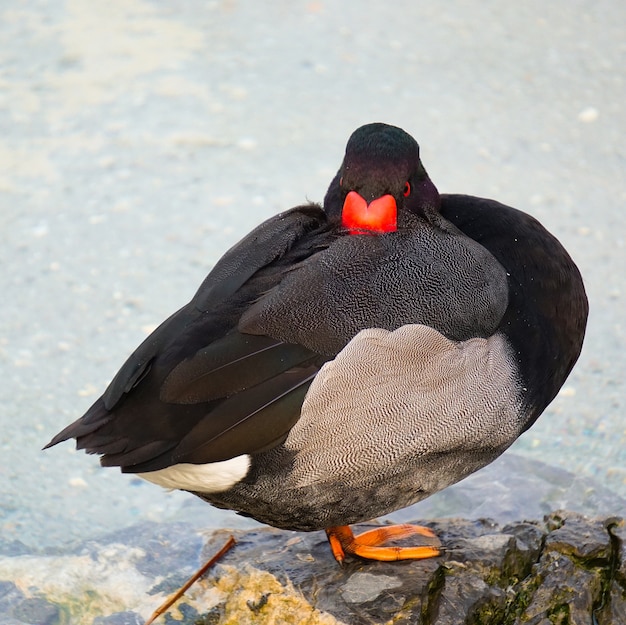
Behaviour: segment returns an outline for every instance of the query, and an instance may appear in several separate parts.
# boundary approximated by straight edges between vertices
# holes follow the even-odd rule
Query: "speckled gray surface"
[[[626,5],[608,0],[503,3],[455,0],[445,3],[394,2],[365,7],[360,2],[247,2],[38,0],[6,2],[0,7],[0,360],[0,532],[5,540],[19,539],[31,545],[52,545],[147,520],[176,517],[187,495],[168,494],[114,470],[101,470],[96,459],[73,451],[69,443],[42,454],[39,450],[60,427],[81,415],[148,331],[187,300],[225,249],[265,217],[306,199],[320,200],[341,159],[346,138],[359,124],[379,120],[402,126],[420,141],[424,164],[441,191],[489,196],[532,213],[560,238],[582,268],[592,305],[588,336],[581,361],[558,398],[513,450],[594,479],[626,495],[625,361],[624,356],[626,192],[624,172]],[[233,525],[237,517],[206,508],[207,526]]]

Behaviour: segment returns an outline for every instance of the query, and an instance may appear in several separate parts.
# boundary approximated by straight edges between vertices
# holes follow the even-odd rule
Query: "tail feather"
[[[101,397],[94,403],[84,416],[78,419],[66,427],[51,439],[51,441],[42,449],[47,449],[59,443],[72,438],[78,439],[92,433],[111,421],[113,416],[105,407]]]

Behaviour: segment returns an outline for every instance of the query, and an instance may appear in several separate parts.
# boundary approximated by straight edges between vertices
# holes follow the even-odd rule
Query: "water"
[[[0,536],[32,545],[53,545],[146,519],[168,519],[180,514],[189,497],[181,493],[168,494],[131,476],[100,468],[96,458],[74,452],[69,443],[44,453],[39,450],[62,426],[83,414],[127,356],[155,325],[189,299],[210,267],[230,245],[267,216],[308,199],[320,200],[341,159],[347,136],[363,122],[386,121],[403,127],[420,141],[424,164],[440,190],[492,197],[532,213],[562,240],[582,269],[592,306],[584,354],[560,395],[532,429],[514,445],[514,451],[589,478],[626,497],[625,360],[625,205],[623,137],[626,99],[621,26],[626,7],[606,0],[576,8],[562,0],[547,5],[535,0],[520,5],[455,1],[440,7],[406,2],[363,9],[359,2],[300,4],[207,3],[130,1],[105,7],[83,0],[53,1],[3,8],[0,23],[2,100],[0,106],[0,370]],[[206,507],[206,525],[232,525],[238,518]]]

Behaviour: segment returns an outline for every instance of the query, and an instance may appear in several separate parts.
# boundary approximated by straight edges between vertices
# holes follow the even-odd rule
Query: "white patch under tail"
[[[241,455],[225,461],[203,464],[195,464],[183,463],[150,472],[136,474],[141,478],[168,489],[176,489],[207,493],[215,493],[227,490],[243,479],[246,475],[250,467],[250,455]]]

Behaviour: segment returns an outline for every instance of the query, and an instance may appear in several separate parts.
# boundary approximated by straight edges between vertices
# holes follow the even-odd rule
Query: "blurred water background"
[[[581,477],[588,493],[594,483],[626,498],[625,352],[626,250],[625,128],[626,4],[610,0],[501,3],[457,0],[441,3],[288,2],[113,0],[14,0],[0,8],[0,537],[36,546],[56,545],[141,521],[178,518],[191,508],[210,526],[238,524],[235,515],[197,506],[188,494],[170,493],[100,465],[67,443],[44,453],[39,449],[62,427],[82,414],[104,389],[126,357],[160,321],[187,301],[221,253],[262,220],[307,199],[320,201],[340,162],[348,135],[363,122],[383,121],[403,127],[421,142],[423,162],[439,190],[494,198],[533,214],[563,242],[582,269],[592,307],[584,353],[564,388],[537,424],[511,448],[515,453]],[[508,477],[521,484],[532,473],[546,477],[551,468],[511,461]],[[615,498],[613,514],[626,514],[622,499]],[[561,503],[548,487],[545,505]],[[489,502],[481,502],[480,515],[489,513]],[[455,493],[471,492],[461,483]]]

